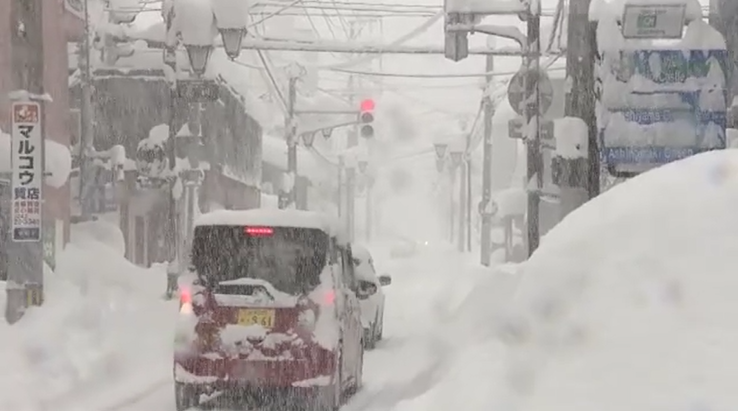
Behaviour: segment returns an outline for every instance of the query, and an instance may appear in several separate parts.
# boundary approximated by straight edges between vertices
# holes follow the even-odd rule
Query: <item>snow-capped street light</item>
[[[458,145],[453,145],[455,146],[451,148],[450,154],[451,162],[452,167],[456,168],[457,167],[462,163],[464,151],[462,146]]]
[[[225,29],[219,28],[220,33],[222,38],[224,49],[227,55],[231,59],[236,59],[240,55],[242,40],[246,33],[246,28],[235,28],[237,29],[229,28]]]
[[[210,0],[215,18],[217,28],[220,33],[224,49],[229,58],[234,59],[240,55],[242,41],[247,32],[248,2],[243,0]]]
[[[209,58],[213,49],[213,41],[217,32],[214,10],[210,1],[206,0],[177,0],[174,4],[174,16],[176,20],[176,27],[175,31],[181,36],[182,43],[186,49],[192,70],[198,76],[202,76],[205,72]]]
[[[205,73],[208,61],[213,49],[213,45],[191,45],[185,44],[185,48],[187,52],[191,68],[196,75],[201,76]]]
[[[312,132],[307,132],[302,134],[301,136],[303,141],[303,144],[308,148],[312,147],[317,133],[319,132],[317,131],[310,131]]]
[[[438,160],[441,160],[445,158],[448,147],[448,143],[439,142],[434,144],[435,153]]]

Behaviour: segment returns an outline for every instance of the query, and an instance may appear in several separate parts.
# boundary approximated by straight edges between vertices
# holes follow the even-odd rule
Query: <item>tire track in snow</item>
[[[132,395],[104,408],[100,409],[100,411],[119,411],[135,405],[145,400],[164,388],[171,383],[171,377],[166,379],[162,379]]]

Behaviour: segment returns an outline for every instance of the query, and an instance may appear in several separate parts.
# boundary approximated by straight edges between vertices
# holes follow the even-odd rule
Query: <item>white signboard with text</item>
[[[622,21],[622,33],[624,38],[629,39],[678,39],[682,37],[685,20],[686,6],[683,4],[650,4],[646,5],[636,4],[626,4],[624,8],[624,13]]]
[[[36,102],[13,102],[11,111],[12,136],[12,153],[11,157],[12,173],[12,241],[17,242],[38,242],[42,240],[42,203],[43,169],[43,148],[41,116],[41,105]]]

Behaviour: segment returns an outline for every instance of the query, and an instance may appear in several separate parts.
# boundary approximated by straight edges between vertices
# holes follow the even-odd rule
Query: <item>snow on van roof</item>
[[[250,210],[218,210],[201,215],[195,222],[195,226],[229,225],[238,226],[256,226],[289,227],[310,228],[322,230],[331,235],[339,237],[342,233],[336,220],[328,215],[323,213],[308,211],[297,210],[267,209],[254,209]]]

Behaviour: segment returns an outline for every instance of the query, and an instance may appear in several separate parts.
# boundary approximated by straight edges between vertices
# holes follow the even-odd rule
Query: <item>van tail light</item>
[[[191,291],[188,287],[182,287],[180,290],[180,305],[179,310],[181,315],[189,315],[193,314],[192,296]]]
[[[327,290],[323,297],[324,301],[322,302],[326,305],[333,305],[335,302],[336,295],[334,290]]]

